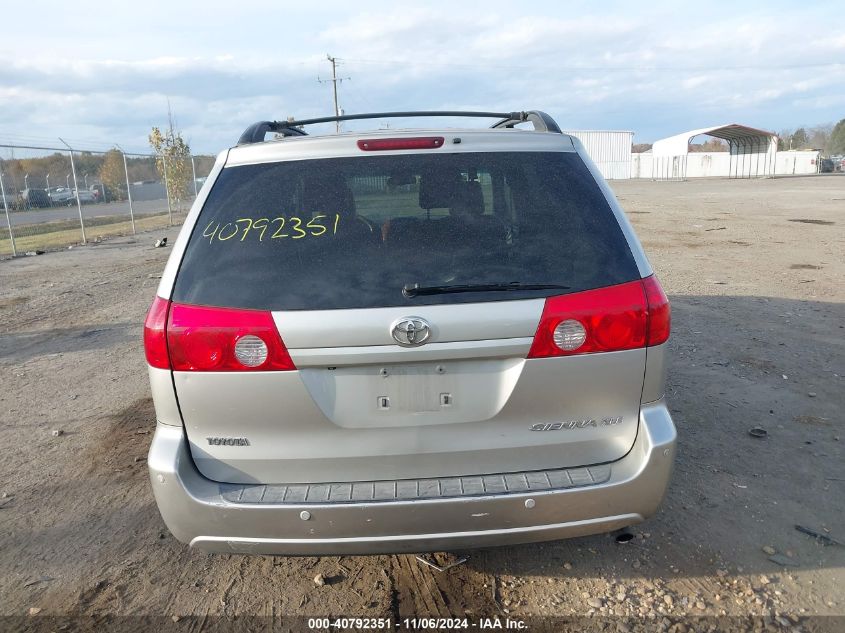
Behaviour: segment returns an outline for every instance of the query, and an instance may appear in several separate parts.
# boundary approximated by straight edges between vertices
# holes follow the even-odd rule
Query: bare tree
[[[175,202],[177,209],[182,210],[182,203],[191,197],[193,190],[191,185],[193,174],[190,156],[190,147],[175,126],[172,114],[168,108],[168,126],[164,132],[158,127],[154,126],[149,136],[149,142],[155,153],[156,169],[161,177],[166,183],[170,199]]]

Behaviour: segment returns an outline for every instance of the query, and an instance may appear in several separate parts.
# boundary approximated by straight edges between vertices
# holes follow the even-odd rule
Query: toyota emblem
[[[391,334],[393,338],[399,345],[407,347],[422,345],[430,338],[431,330],[429,323],[424,319],[417,317],[406,317],[400,319],[394,323],[391,330]]]

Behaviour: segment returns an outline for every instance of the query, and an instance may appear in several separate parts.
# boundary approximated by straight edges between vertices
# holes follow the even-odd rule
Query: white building
[[[626,179],[631,177],[632,145],[634,133],[629,131],[576,130],[563,132],[575,137],[583,144],[586,151],[601,172],[605,179]]]

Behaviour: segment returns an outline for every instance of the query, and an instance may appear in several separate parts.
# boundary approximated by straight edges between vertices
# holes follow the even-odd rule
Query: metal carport
[[[730,163],[728,177],[733,178],[745,178],[770,177],[774,175],[775,159],[777,148],[777,136],[771,132],[734,123],[715,127],[693,130],[656,141],[652,146],[654,178],[686,178],[686,158],[689,153],[689,145],[695,136],[706,135],[727,141],[730,149]]]

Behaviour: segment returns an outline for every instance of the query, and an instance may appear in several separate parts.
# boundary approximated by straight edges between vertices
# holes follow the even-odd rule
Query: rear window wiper
[[[421,286],[417,283],[404,285],[401,293],[407,298],[419,296],[442,294],[472,292],[495,292],[556,289],[568,290],[571,286],[553,284],[523,283],[517,282],[507,283],[455,285]]]

